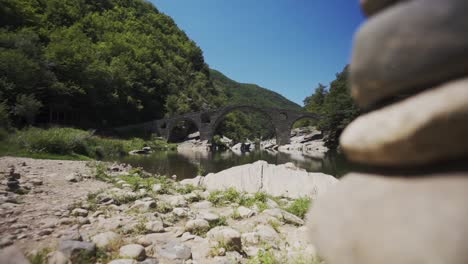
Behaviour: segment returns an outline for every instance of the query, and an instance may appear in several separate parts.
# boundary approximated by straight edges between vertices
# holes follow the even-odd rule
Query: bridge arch
[[[225,119],[227,115],[236,111],[244,111],[252,113],[259,113],[266,118],[268,122],[271,126],[276,138],[278,134],[277,127],[271,113],[259,107],[246,105],[238,105],[236,106],[229,106],[225,107],[218,112],[214,115],[213,122],[210,128],[211,132],[208,140],[212,140],[212,139],[220,125]]]
[[[316,122],[318,122],[320,119],[319,115],[314,113],[300,113],[292,119],[290,121],[290,129],[292,129],[296,122],[301,121],[299,120],[309,119],[313,120]]]
[[[200,131],[200,124],[195,119],[188,117],[179,117],[174,119],[166,121],[167,131],[167,138],[168,142],[173,142],[178,141],[178,137],[180,137],[180,135],[176,135],[175,133],[177,133],[175,131],[178,127],[180,125],[185,122],[185,123],[190,125],[191,126],[197,130],[195,131]],[[185,136],[189,136],[187,135],[194,131],[189,127],[187,132]]]

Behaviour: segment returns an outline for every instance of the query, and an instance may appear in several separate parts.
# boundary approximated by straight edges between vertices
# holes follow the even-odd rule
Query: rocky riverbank
[[[234,172],[251,171],[242,176],[254,180],[260,177],[262,186],[268,185],[268,179],[273,180],[266,171],[280,167],[259,162],[216,175],[179,182],[170,179],[149,174],[129,166],[91,162],[40,160],[5,157],[0,159],[1,174],[0,229],[2,235],[0,259],[7,263],[28,263],[23,254],[35,263],[85,263],[261,263],[262,258],[276,259],[282,263],[321,263],[316,256],[314,246],[308,243],[304,236],[307,232],[303,219],[311,199],[304,197],[293,199],[285,195],[281,197],[269,194],[272,190],[261,188],[247,190],[239,189],[235,182],[215,188],[218,183]],[[300,170],[285,165],[277,170],[279,174],[295,172],[298,180],[302,180]],[[337,180],[328,179],[327,185],[316,184],[314,188],[320,193]],[[13,174],[18,178],[16,189],[6,187]],[[254,174],[259,167],[264,168],[262,174]]]
[[[301,128],[296,128],[291,131],[290,144],[280,146],[276,144],[276,139],[270,139],[259,142],[258,143],[248,140],[242,143],[236,142],[224,136],[219,139],[218,146],[214,146],[220,149],[227,149],[237,154],[240,154],[251,151],[258,147],[261,149],[274,152],[276,151],[295,154],[299,153],[306,156],[319,159],[324,157],[329,150],[325,145],[322,133],[314,127],[303,127]],[[191,150],[198,151],[211,151],[213,146],[207,141],[200,141],[198,132],[189,135],[186,140],[178,145],[177,150],[182,152]]]

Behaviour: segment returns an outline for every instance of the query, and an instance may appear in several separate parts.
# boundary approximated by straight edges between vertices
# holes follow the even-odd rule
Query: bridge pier
[[[275,124],[276,138],[277,142],[275,143],[278,145],[285,145],[290,143],[290,137],[291,129],[285,125],[283,124],[277,124],[276,126]]]

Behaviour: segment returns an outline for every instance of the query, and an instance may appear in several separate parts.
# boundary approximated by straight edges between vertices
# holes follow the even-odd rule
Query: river
[[[273,152],[262,150],[257,150],[250,152],[239,154],[229,151],[204,152],[189,150],[181,152],[173,151],[161,151],[155,152],[149,155],[135,155],[123,157],[120,161],[130,164],[135,167],[140,167],[149,172],[162,175],[177,175],[178,179],[194,178],[197,175],[205,175],[211,172],[217,172],[231,167],[254,162],[260,160],[264,160],[271,164],[283,164],[288,162],[292,162],[298,167],[302,168],[310,172],[321,172],[332,175],[338,178],[350,171],[353,165],[348,162],[343,155],[335,153],[330,153],[323,159],[316,159],[297,153],[292,154],[279,152]]]

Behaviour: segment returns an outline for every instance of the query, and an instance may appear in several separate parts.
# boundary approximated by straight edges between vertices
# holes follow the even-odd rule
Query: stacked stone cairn
[[[357,172],[348,174],[332,189],[317,199],[308,215],[308,224],[312,241],[327,264],[387,264],[439,263],[468,264],[468,0],[361,0],[361,5],[369,18],[356,34],[350,72],[351,91],[354,99],[366,112],[350,124],[342,134],[340,146],[350,160],[370,167],[365,173]]]
[[[7,191],[14,192],[16,192],[21,189],[20,188],[19,181],[20,177],[21,177],[19,173],[15,172],[15,168],[16,167],[12,166],[10,167],[9,168],[9,173],[7,177]]]

